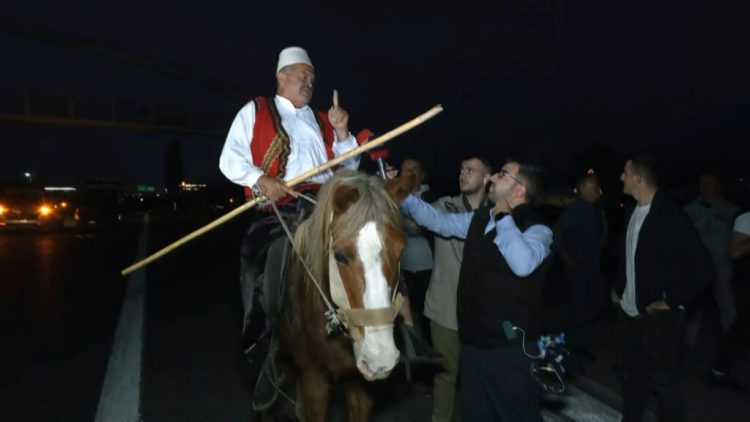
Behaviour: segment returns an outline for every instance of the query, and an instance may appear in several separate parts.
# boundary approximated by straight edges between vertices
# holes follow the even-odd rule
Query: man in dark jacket
[[[616,325],[616,333],[619,344],[619,368],[621,372],[624,404],[623,422],[642,421],[650,391],[655,391],[658,398],[658,417],[660,421],[685,420],[685,414],[679,354],[681,343],[681,335],[685,321],[684,309],[695,302],[697,292],[711,281],[712,274],[710,258],[691,221],[681,207],[659,191],[653,158],[639,157],[628,161],[621,176],[623,192],[633,197],[638,204],[627,213],[627,229],[622,257],[623,264],[612,290],[612,300],[621,308]]]
[[[530,373],[530,354],[525,353],[524,346],[529,350],[539,335],[542,300],[542,267],[550,252],[552,232],[535,213],[532,204],[540,194],[541,178],[540,169],[510,160],[490,180],[490,191],[488,197],[495,205],[464,213],[444,213],[411,195],[401,206],[418,223],[441,236],[465,239],[457,295],[457,314],[460,343],[459,387],[462,421],[540,421],[539,390]]]
[[[605,284],[602,268],[602,256],[606,240],[607,225],[605,215],[599,204],[602,193],[599,181],[595,174],[589,173],[577,180],[575,191],[577,197],[562,213],[555,228],[555,247],[561,259],[567,280],[568,312],[567,330],[569,347],[581,357],[591,357],[587,347],[586,325],[606,305],[609,286]]]

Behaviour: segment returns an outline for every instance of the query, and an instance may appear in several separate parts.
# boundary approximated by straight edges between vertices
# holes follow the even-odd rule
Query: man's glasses
[[[522,182],[518,179],[510,174],[507,170],[503,169],[501,169],[498,173],[500,178],[507,176],[509,177],[517,183],[522,186],[525,186],[523,182]]]

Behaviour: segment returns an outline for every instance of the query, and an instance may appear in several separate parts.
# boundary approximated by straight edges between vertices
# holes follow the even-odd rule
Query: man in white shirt
[[[348,127],[348,112],[339,106],[337,90],[333,94],[333,104],[326,114],[315,112],[308,106],[312,98],[315,79],[315,71],[306,51],[299,47],[289,47],[281,51],[277,67],[277,95],[272,99],[257,98],[244,106],[234,119],[221,154],[219,166],[222,172],[229,180],[242,186],[251,188],[255,186],[270,200],[278,200],[288,194],[294,196],[295,192],[287,187],[284,183],[328,161],[331,149],[334,155],[341,155],[358,146]],[[273,114],[274,123],[281,123],[273,139],[257,139],[256,116],[260,113],[265,114],[266,109],[258,109],[264,99]],[[309,179],[313,182],[322,183],[333,173],[329,170]],[[344,167],[355,169],[359,166],[359,158],[354,158],[345,162]],[[327,138],[331,133],[334,137],[332,142]],[[274,165],[279,158],[281,163]],[[256,144],[267,148],[261,149]]]
[[[277,93],[274,98],[257,97],[242,108],[233,121],[220,156],[219,166],[224,175],[233,182],[244,187],[247,198],[261,194],[273,201],[278,201],[281,213],[292,226],[299,222],[306,209],[312,206],[295,197],[299,194],[285,183],[333,158],[357,147],[357,141],[349,132],[347,111],[339,106],[337,90],[333,92],[333,104],[327,113],[312,110],[309,105],[312,98],[315,79],[315,70],[306,51],[299,47],[288,47],[280,52],[276,73]],[[266,330],[265,318],[255,318],[259,326],[250,327],[253,305],[259,298],[253,292],[262,285],[260,274],[263,270],[268,248],[272,240],[283,235],[276,215],[260,214],[254,221],[246,233],[241,250],[241,272],[240,277],[245,315],[242,334],[246,341],[253,342]],[[310,184],[298,185],[297,190],[314,190],[333,174],[328,170],[309,179]],[[354,157],[343,163],[344,167],[357,169],[360,158]]]
[[[711,373],[712,379],[718,386],[737,391],[747,391],[747,384],[740,381],[741,377],[735,377],[731,371],[741,358],[743,353],[750,345],[750,295],[750,212],[742,212],[734,221],[732,236],[729,245],[729,254],[733,261],[734,268],[733,273],[735,291],[738,307],[736,317],[732,325],[720,341],[714,366]]]
[[[713,275],[710,258],[692,222],[682,208],[659,190],[653,157],[640,157],[628,161],[621,176],[623,192],[633,197],[637,204],[629,216],[622,259],[624,264],[613,284],[611,298],[620,308],[615,329],[618,342],[618,358],[622,381],[624,422],[642,421],[650,392],[655,392],[658,400],[658,421],[670,420],[681,421],[686,419],[679,356],[682,332],[685,322],[684,310],[696,301],[697,292],[709,283]]]
[[[736,205],[724,199],[722,189],[722,184],[718,175],[707,172],[700,175],[699,186],[700,194],[696,199],[686,206],[685,210],[692,220],[700,236],[711,256],[715,271],[716,277],[713,283],[713,299],[718,306],[721,328],[725,332],[729,329],[736,315],[736,308],[731,281],[732,267],[728,249],[731,237],[733,220],[739,209]],[[691,349],[695,345],[703,319],[703,312],[699,307],[693,315],[688,317],[686,333],[686,343]]]

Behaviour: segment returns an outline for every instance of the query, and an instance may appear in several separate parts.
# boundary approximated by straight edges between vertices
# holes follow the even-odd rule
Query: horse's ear
[[[396,204],[400,204],[405,200],[408,195],[416,189],[418,182],[415,174],[411,173],[404,173],[403,175],[387,181],[385,185],[385,189],[390,197]]]
[[[335,191],[333,196],[334,198],[332,202],[334,213],[336,215],[345,213],[352,204],[359,200],[360,195],[357,187],[351,186],[339,186]]]

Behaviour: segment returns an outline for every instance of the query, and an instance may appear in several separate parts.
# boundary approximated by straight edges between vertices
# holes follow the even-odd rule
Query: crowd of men
[[[482,156],[469,156],[457,163],[459,194],[437,198],[425,182],[426,174],[423,163],[413,157],[402,162],[400,175],[413,175],[420,183],[401,205],[408,242],[400,265],[410,298],[406,318],[418,337],[425,339],[444,357],[443,368],[433,379],[433,420],[498,421],[540,421],[540,390],[528,367],[539,356],[536,341],[543,331],[544,286],[552,261],[559,259],[566,281],[570,310],[566,327],[572,350],[587,354],[586,324],[610,302],[618,311],[615,325],[624,403],[623,421],[642,421],[650,393],[656,392],[659,420],[685,420],[681,349],[695,343],[695,332],[701,321],[700,303],[705,291],[712,289],[721,314],[724,336],[714,370],[715,377],[731,381],[731,369],[748,337],[746,308],[748,288],[734,293],[732,278],[749,280],[750,213],[737,215],[738,209],[722,199],[716,176],[701,177],[701,196],[684,209],[663,191],[658,164],[649,156],[633,157],[625,162],[621,177],[623,192],[634,200],[626,214],[625,233],[617,246],[620,263],[610,283],[604,275],[601,256],[610,236],[607,218],[598,203],[602,193],[596,174],[582,175],[575,185],[576,197],[553,226],[544,219],[536,206],[542,195],[542,169],[530,163],[513,159],[500,161],[498,167]],[[299,191],[288,188],[285,182],[358,145],[348,126],[348,113],[340,106],[336,90],[328,113],[310,109],[316,72],[306,51],[296,46],[282,50],[276,69],[277,95],[273,98],[258,97],[241,109],[230,129],[219,166],[228,179],[246,188],[247,196],[262,195],[275,201],[288,195],[297,198]],[[259,270],[269,241],[281,234],[274,216],[255,221],[249,229],[241,251],[243,296],[250,326]],[[294,221],[309,205],[296,198],[283,206],[282,213]],[[320,184],[333,174],[327,170],[310,181]],[[343,165],[357,169],[360,160],[354,157]]]

